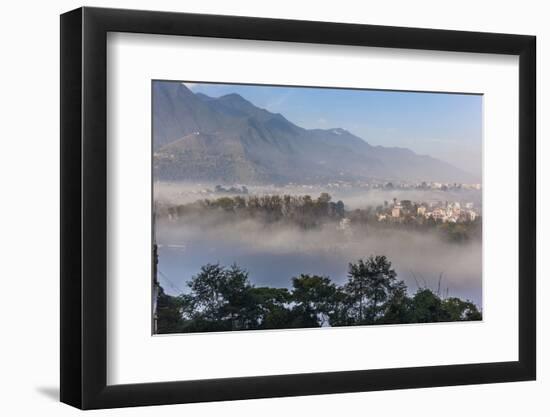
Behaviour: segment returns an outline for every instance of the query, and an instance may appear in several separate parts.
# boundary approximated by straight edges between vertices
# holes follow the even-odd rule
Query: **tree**
[[[285,288],[254,287],[250,289],[250,293],[254,300],[255,310],[258,323],[258,328],[265,329],[279,329],[287,327],[290,322],[294,319],[291,312],[287,306],[291,301],[291,293]]]
[[[182,307],[180,299],[177,297],[173,297],[165,293],[163,288],[160,285],[157,297],[157,308],[156,312],[157,318],[157,326],[156,333],[177,333],[182,331]]]
[[[248,272],[240,268],[235,263],[228,268],[224,270],[223,277],[221,281],[221,295],[224,301],[221,311],[223,316],[231,322],[231,329],[235,330],[249,328],[257,327],[257,314],[253,297],[250,291],[252,287],[249,282],[248,277]]]
[[[207,264],[201,268],[201,272],[192,278],[188,285],[191,290],[190,294],[186,294],[181,296],[186,326],[191,326],[195,331],[228,330],[236,330],[248,328],[253,328],[257,326],[257,315],[254,314],[256,310],[253,297],[250,291],[252,287],[248,280],[248,273],[236,265],[226,268],[218,264]]]
[[[338,200],[335,204],[335,213],[339,219],[340,218],[345,217],[345,208],[344,204],[342,200]]]
[[[444,233],[444,236],[450,241],[454,243],[463,243],[469,240],[469,235],[467,227],[463,224],[455,223],[444,223],[439,226],[439,230]]]
[[[438,294],[427,288],[420,288],[411,298],[404,283],[398,279],[390,261],[384,256],[371,256],[349,264],[348,282],[342,286],[336,286],[329,277],[305,274],[292,278],[292,289],[264,287],[254,287],[249,281],[248,272],[235,264],[225,267],[218,263],[204,265],[188,284],[190,292],[175,297],[169,295],[159,286],[156,312],[158,333],[202,332],[236,330],[302,328],[328,326],[346,326],[366,324],[391,324],[481,320],[482,314],[473,303],[456,298],[441,299]]]
[[[300,327],[320,327],[328,324],[329,320],[335,309],[335,302],[336,286],[331,282],[330,278],[314,275],[302,274],[298,277],[292,278],[293,291],[292,292],[292,299],[295,304],[293,310],[296,313],[295,322],[300,323]]]
[[[221,197],[216,200],[215,201],[216,206],[220,208],[225,211],[229,211],[227,212],[233,211],[235,202],[234,202],[233,198],[229,197]]]
[[[399,324],[410,323],[412,320],[412,301],[407,294],[407,288],[403,281],[398,281],[394,286],[390,296],[383,308],[384,311],[383,316],[380,321],[386,324]]]
[[[416,292],[412,300],[412,322],[417,323],[442,322],[451,321],[451,316],[444,308],[441,299],[431,290],[427,288],[422,288]]]
[[[350,309],[358,324],[369,324],[374,323],[382,311],[381,307],[393,293],[397,289],[401,286],[396,278],[396,272],[392,269],[390,261],[384,256],[370,256],[366,261],[361,259],[355,263],[350,263],[348,275],[349,280],[345,286],[344,290],[348,297],[350,304]]]
[[[220,312],[225,302],[222,295],[222,288],[225,272],[224,267],[218,263],[214,264],[209,264],[202,266],[200,272],[192,278],[188,285],[191,291],[194,314],[201,314],[205,319],[214,320],[220,319]]]
[[[458,298],[453,297],[444,300],[442,306],[444,310],[448,313],[450,321],[461,321],[480,320],[482,319],[482,315],[474,304],[468,301],[464,301]]]

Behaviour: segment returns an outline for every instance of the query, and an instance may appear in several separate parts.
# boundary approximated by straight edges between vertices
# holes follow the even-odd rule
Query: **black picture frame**
[[[93,8],[84,7],[61,15],[61,348],[61,401],[82,409],[89,409],[337,393],[534,380],[536,373],[536,118],[536,38],[531,36],[288,20],[146,11]],[[517,55],[519,59],[519,354],[519,361],[488,363],[247,377],[107,386],[107,273],[107,180],[106,41],[108,32],[120,32],[328,44]]]

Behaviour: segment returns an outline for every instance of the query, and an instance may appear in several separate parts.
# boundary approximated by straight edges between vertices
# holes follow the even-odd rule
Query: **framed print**
[[[533,380],[536,374],[535,259],[535,38],[531,36],[82,7],[61,17],[61,401],[85,409]]]

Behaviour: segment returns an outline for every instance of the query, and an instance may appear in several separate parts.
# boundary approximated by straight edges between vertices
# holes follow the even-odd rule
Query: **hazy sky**
[[[217,97],[231,93],[237,93],[256,105],[276,113],[280,113],[293,123],[305,128],[332,128],[341,127],[362,138],[373,145],[406,147],[420,154],[426,154],[439,158],[476,175],[481,176],[482,126],[482,96],[476,95],[398,92],[388,91],[332,89],[214,84],[185,84],[195,92],[201,92],[213,97]]]

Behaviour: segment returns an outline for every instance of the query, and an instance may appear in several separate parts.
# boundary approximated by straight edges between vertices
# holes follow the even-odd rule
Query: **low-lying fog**
[[[476,207],[481,207],[481,191],[471,189],[445,191],[437,190],[399,189],[392,190],[380,189],[372,189],[348,186],[333,187],[309,185],[293,185],[281,186],[247,186],[250,195],[282,194],[297,195],[309,195],[316,198],[323,192],[330,193],[333,201],[342,200],[348,209],[364,208],[369,205],[374,206],[381,205],[386,201],[391,202],[394,197],[403,200],[409,200],[417,202],[426,202],[430,200],[470,202],[474,203]],[[197,184],[158,182],[154,184],[155,202],[168,202],[172,204],[186,204],[200,199],[221,197],[225,194],[213,192],[216,185],[211,183]]]
[[[319,229],[306,231],[288,226],[266,226],[250,220],[229,224],[208,225],[203,222],[181,219],[177,221],[159,220],[156,225],[156,238],[159,245],[159,280],[168,293],[175,294],[189,291],[186,282],[199,271],[202,265],[219,262],[224,265],[235,263],[249,272],[251,282],[258,286],[289,287],[291,277],[304,273],[326,275],[339,284],[346,281],[348,263],[372,255],[386,255],[392,262],[400,278],[405,281],[411,292],[417,290],[417,283],[437,291],[439,276],[443,274],[441,282],[441,295],[455,296],[472,301],[481,307],[481,295],[482,248],[480,240],[464,244],[446,243],[438,234],[387,230],[372,232],[362,229],[345,232],[331,224]]]

